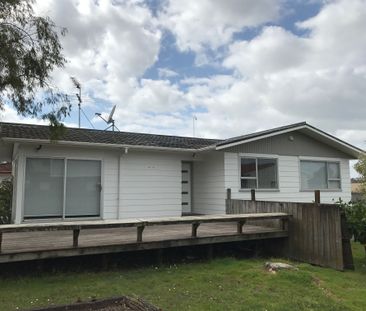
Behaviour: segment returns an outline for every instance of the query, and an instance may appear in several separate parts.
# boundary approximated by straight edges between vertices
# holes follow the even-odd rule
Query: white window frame
[[[275,155],[271,156],[267,155],[251,154],[239,154],[238,168],[239,174],[239,191],[249,191],[253,188],[242,188],[241,185],[241,181],[244,179],[256,180],[256,186],[254,189],[257,191],[269,191],[267,192],[275,191],[279,191],[280,187],[279,182],[279,165],[278,156]],[[275,160],[276,164],[276,177],[277,187],[275,188],[259,188],[258,185],[258,159],[266,159]],[[242,158],[253,159],[254,159],[256,164],[256,177],[242,177],[241,174],[241,159],[244,159]]]
[[[103,219],[104,211],[104,204],[103,206],[104,198],[104,162],[102,158],[98,157],[81,157],[73,156],[69,157],[65,156],[45,155],[29,155],[21,157],[24,162],[22,171],[24,177],[22,184],[22,191],[21,200],[22,198],[21,207],[21,222],[43,222],[46,218],[38,219],[37,218],[31,219],[24,219],[25,203],[25,182],[26,166],[26,162],[28,158],[43,159],[57,159],[64,160],[64,178],[63,201],[63,212],[62,217],[58,218],[49,218],[53,220],[51,221],[58,220],[66,221],[85,220],[96,220]],[[99,216],[95,216],[85,217],[82,216],[78,217],[65,217],[65,210],[66,182],[66,177],[67,161],[70,160],[100,161],[101,165],[101,190],[99,206]]]
[[[299,171],[300,187],[300,191],[305,192],[318,190],[322,191],[331,192],[341,192],[342,190],[342,181],[341,166],[341,162],[339,159],[323,158],[325,159],[306,157],[300,157],[299,160]],[[312,162],[325,163],[326,165],[326,176],[327,188],[323,189],[312,189],[304,188],[302,183],[301,168],[301,162]],[[339,168],[339,178],[329,178],[329,173],[328,169],[329,163],[338,164]],[[340,185],[340,188],[335,189],[329,188],[329,182],[332,181],[339,181]]]

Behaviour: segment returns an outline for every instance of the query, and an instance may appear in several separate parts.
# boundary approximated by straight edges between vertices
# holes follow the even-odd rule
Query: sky
[[[33,7],[37,14],[50,16],[58,26],[68,28],[68,34],[61,38],[64,55],[68,61],[64,69],[53,71],[53,85],[71,96],[74,106],[70,117],[64,120],[66,125],[77,126],[76,90],[69,77],[75,76],[82,86],[82,108],[96,129],[104,129],[107,125],[94,114],[100,112],[105,118],[116,104],[114,118],[119,130],[215,138],[225,138],[302,121],[315,126],[361,148],[366,148],[366,4],[366,0],[255,0],[166,0],[162,1],[152,0],[109,1],[105,0],[38,0]],[[11,106],[6,106],[0,117],[2,121],[36,123],[41,121],[19,117]],[[82,115],[82,127],[92,128],[87,119]]]

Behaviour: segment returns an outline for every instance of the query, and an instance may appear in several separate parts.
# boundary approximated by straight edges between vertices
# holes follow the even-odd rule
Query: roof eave
[[[169,147],[149,146],[141,145],[119,144],[99,143],[80,142],[70,141],[54,141],[43,139],[35,139],[15,138],[3,137],[2,140],[6,142],[13,142],[31,144],[49,144],[69,146],[89,147],[117,149],[123,149],[125,148],[139,150],[167,151],[182,152],[196,152],[200,149],[181,148]]]

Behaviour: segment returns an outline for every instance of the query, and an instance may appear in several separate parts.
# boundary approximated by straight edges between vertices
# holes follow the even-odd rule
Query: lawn
[[[299,271],[282,271],[273,275],[263,269],[264,259],[243,259],[239,260],[232,258],[216,259],[210,262],[192,263],[171,266],[142,268],[129,270],[121,269],[99,272],[47,273],[43,275],[12,278],[7,277],[0,280],[0,310],[19,310],[45,305],[71,303],[76,301],[123,295],[139,296],[165,310],[298,310],[366,310],[366,261],[363,247],[358,244],[352,244],[356,267],[355,271],[340,272],[304,264],[298,264]]]

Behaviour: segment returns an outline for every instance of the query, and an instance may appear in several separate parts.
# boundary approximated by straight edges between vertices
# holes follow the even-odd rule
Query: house
[[[58,141],[50,141],[49,126],[7,123],[0,123],[0,161],[12,161],[14,178],[13,223],[56,219],[121,219],[147,217],[179,216],[185,213],[214,214],[225,214],[226,189],[231,188],[232,198],[249,199],[251,189],[256,189],[257,200],[313,202],[315,189],[321,190],[321,201],[330,203],[340,198],[348,202],[351,198],[349,159],[355,159],[363,151],[304,122],[224,140],[198,138],[69,128]]]
[[[353,178],[351,180],[351,199],[354,203],[355,202],[362,199],[363,198],[362,187],[363,189],[362,183],[359,179]]]
[[[11,167],[11,163],[7,162],[3,163],[0,163],[0,182],[7,180],[11,178],[11,172],[12,174]]]

